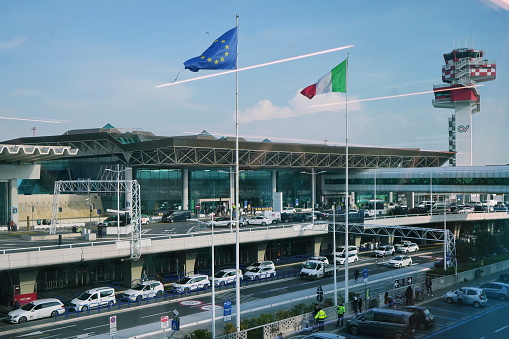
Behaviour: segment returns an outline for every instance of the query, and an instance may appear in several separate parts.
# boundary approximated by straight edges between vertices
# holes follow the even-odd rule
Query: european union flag
[[[237,67],[236,63],[237,59],[237,26],[224,34],[213,42],[211,46],[199,56],[190,59],[184,62],[185,68],[195,72],[199,71],[201,69],[236,69]]]

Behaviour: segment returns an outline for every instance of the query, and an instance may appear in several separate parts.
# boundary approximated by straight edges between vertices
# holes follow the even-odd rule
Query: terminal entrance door
[[[231,205],[230,202],[230,198],[209,198],[207,199],[199,199],[198,204],[200,209],[199,213],[207,215],[211,213],[215,213],[215,215],[229,215]]]

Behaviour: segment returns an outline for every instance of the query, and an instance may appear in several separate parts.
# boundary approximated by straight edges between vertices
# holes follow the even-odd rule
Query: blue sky
[[[349,55],[348,97],[351,101],[432,90],[434,84],[440,84],[443,54],[461,46],[485,50],[487,59],[497,63],[497,79],[481,87],[481,112],[473,116],[473,165],[509,164],[509,124],[509,6],[506,1],[497,6],[486,0],[410,1],[406,0],[306,1],[210,1],[128,0],[77,0],[71,1],[1,0],[0,8],[0,140],[31,136],[35,127],[37,136],[58,135],[73,129],[101,127],[109,123],[118,128],[147,130],[162,136],[185,135],[206,130],[217,137],[235,134],[235,75],[231,74],[160,88],[154,87],[177,79],[182,80],[219,72],[206,70],[194,73],[184,69],[183,62],[202,53],[215,39],[235,25],[235,15],[239,14],[239,68],[354,44],[351,49],[239,72],[239,133],[247,139],[313,143],[345,144],[345,106],[309,107],[322,103],[344,101],[344,94],[334,93],[317,96],[311,101],[299,94],[300,89],[312,84]],[[349,144],[356,145],[448,151],[448,119],[454,111],[432,108],[433,95],[429,93],[401,98],[369,101],[349,104]]]

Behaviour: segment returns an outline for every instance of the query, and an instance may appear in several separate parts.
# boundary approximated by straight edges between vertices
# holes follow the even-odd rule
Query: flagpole
[[[236,189],[235,194],[235,212],[236,240],[235,252],[236,256],[236,283],[235,287],[236,303],[236,332],[240,332],[240,318],[241,314],[240,307],[240,257],[239,234],[239,217],[240,213],[239,198],[239,131],[239,113],[238,108],[239,104],[238,81],[238,71],[235,72],[236,80],[236,94],[235,101],[236,99],[235,116],[235,142],[236,146],[235,155],[235,185]],[[236,64],[238,70],[238,40],[237,41]],[[237,13],[236,18],[237,35],[238,33],[238,24],[239,16]]]
[[[345,117],[346,119],[345,123],[346,127],[345,150],[345,155],[346,159],[345,164],[345,178],[346,176],[345,189],[346,193],[345,198],[346,203],[345,206],[345,302],[348,303],[349,301],[349,291],[348,280],[349,276],[348,271],[348,263],[349,255],[348,251],[349,243],[349,192],[349,185],[348,181],[349,177],[349,155],[348,140],[349,136],[348,117],[348,63],[349,53],[347,53],[346,74],[345,106]]]

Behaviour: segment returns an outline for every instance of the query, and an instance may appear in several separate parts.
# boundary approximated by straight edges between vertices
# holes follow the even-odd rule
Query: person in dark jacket
[[[359,295],[357,295],[357,303],[359,311],[359,313],[362,313],[362,303],[363,305],[362,297]]]
[[[405,292],[406,305],[408,306],[413,305],[413,290],[411,286],[408,286]]]
[[[432,287],[432,280],[430,276],[426,276],[425,283],[426,288],[427,292],[427,294],[433,296]]]

